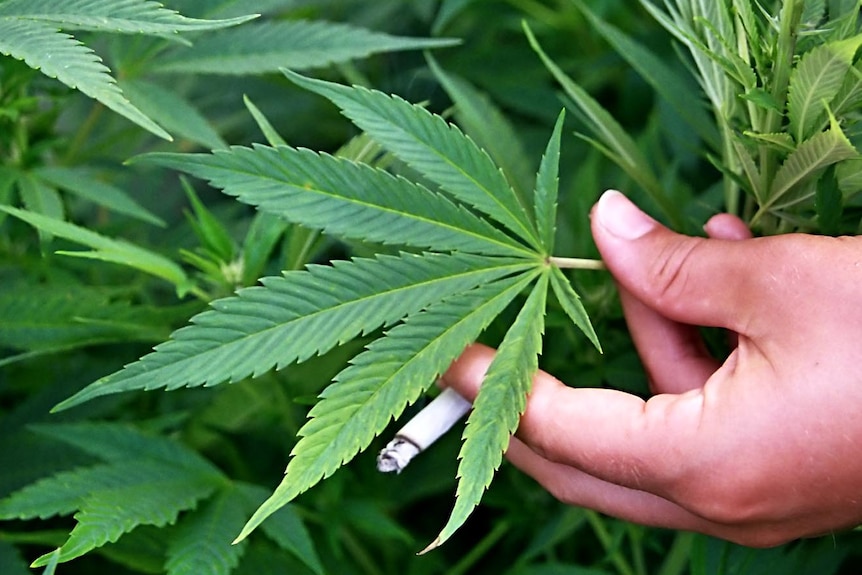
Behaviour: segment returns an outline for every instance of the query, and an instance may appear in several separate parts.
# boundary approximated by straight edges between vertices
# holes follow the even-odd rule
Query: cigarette
[[[377,470],[386,473],[393,472],[400,473],[416,455],[431,445],[469,411],[472,404],[451,388],[446,388],[442,393],[411,419],[379,453],[377,459]]]

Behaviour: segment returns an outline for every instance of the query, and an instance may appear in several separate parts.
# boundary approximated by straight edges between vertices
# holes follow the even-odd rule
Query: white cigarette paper
[[[416,455],[431,445],[469,411],[472,404],[450,388],[446,388],[442,393],[411,419],[379,453],[377,459],[377,467],[379,471],[400,473]]]

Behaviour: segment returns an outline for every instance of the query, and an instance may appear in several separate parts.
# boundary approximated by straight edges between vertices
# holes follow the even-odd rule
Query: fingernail
[[[641,237],[656,227],[657,222],[638,208],[621,193],[615,190],[608,190],[601,195],[596,207],[596,215],[601,225],[609,232],[616,237],[627,240],[634,240]]]

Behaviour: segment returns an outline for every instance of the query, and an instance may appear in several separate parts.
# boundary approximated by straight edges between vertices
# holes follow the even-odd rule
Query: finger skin
[[[618,194],[604,195],[593,212],[592,225],[597,246],[627,301],[625,310],[632,329],[646,337],[652,328],[671,341],[662,347],[645,342],[639,346],[658,392],[647,401],[615,390],[569,388],[545,372],[537,374],[509,458],[563,500],[647,524],[697,530],[749,545],[764,546],[862,523],[862,420],[859,416],[862,392],[862,239],[796,235],[750,239],[738,220],[726,217],[714,218],[705,226],[709,234],[733,239],[688,238],[674,233],[645,216]],[[679,324],[723,326],[739,334],[738,344],[729,357],[712,371]],[[450,368],[443,380],[469,398],[473,397],[495,352],[474,344]]]
[[[617,286],[629,330],[648,376],[653,393],[680,393],[702,387],[711,374],[717,370],[720,364],[708,351],[697,327],[669,319],[637,298],[623,286]],[[730,240],[751,239],[751,233],[743,221],[729,214],[719,214],[708,221],[704,228],[710,238]],[[736,337],[733,333],[731,348],[736,346]]]

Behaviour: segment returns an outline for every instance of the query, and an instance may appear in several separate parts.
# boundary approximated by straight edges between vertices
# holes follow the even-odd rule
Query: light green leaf
[[[510,187],[502,173],[489,157],[458,129],[420,107],[411,104],[395,96],[390,96],[358,86],[352,87],[307,78],[286,70],[287,77],[295,83],[332,101],[359,127],[393,153],[460,201],[472,206],[495,219],[537,249],[540,247],[533,224],[514,190]]]
[[[615,119],[593,98],[562,71],[543,50],[527,24],[524,22],[524,30],[533,49],[540,57],[548,69],[563,88],[583,120],[598,139],[601,144],[598,148],[612,159],[634,180],[644,189],[674,225],[678,225],[680,221],[675,208],[668,200],[661,185],[635,142]]]
[[[67,34],[57,31],[54,25],[35,21],[4,17],[0,17],[0,53],[22,60],[31,67],[97,100],[109,108],[156,135],[170,141],[171,136],[126,99],[100,58],[90,49]]]
[[[550,279],[552,288],[558,301],[566,313],[575,325],[584,333],[600,353],[602,350],[600,343],[580,298],[571,285],[561,270],[554,265],[551,270],[551,274]]]
[[[283,480],[274,493],[255,513],[237,539],[243,539],[272,513],[321,480],[327,477],[369,445],[372,439],[386,427],[393,417],[398,417],[407,405],[415,401],[448,366],[535,277],[536,272],[528,272],[518,276],[490,283],[465,294],[439,303],[413,316],[373,343],[336,377],[335,383],[328,387],[310,413],[310,419],[299,433],[302,438],[294,449]]]
[[[42,573],[42,575],[55,575],[56,571],[56,568],[60,561],[61,551],[60,549],[56,549],[56,550],[47,555],[47,560],[45,563],[45,568]]]
[[[0,4],[0,19],[13,18],[30,21],[47,23],[55,27],[70,30],[93,30],[134,34],[167,35],[183,32],[213,30],[237,25],[256,18],[256,14],[221,20],[200,20],[185,17],[172,10],[167,9],[157,2],[146,0],[64,0],[60,2],[53,0],[6,0]]]
[[[743,135],[757,141],[768,145],[772,148],[785,153],[793,152],[796,148],[796,144],[791,135],[785,132],[769,133],[758,133],[747,131]]]
[[[192,48],[177,47],[156,62],[153,71],[160,73],[204,73],[237,75],[276,72],[281,68],[305,69],[322,67],[337,62],[344,62],[383,52],[437,48],[455,45],[459,41],[452,39],[407,38],[376,32],[348,25],[317,21],[279,21],[248,25],[207,35],[197,40]]]
[[[210,149],[225,149],[228,145],[211,124],[193,104],[181,97],[177,93],[152,82],[138,79],[120,80],[119,85],[131,103],[159,124],[176,135]]]
[[[267,519],[261,530],[280,547],[290,553],[305,564],[315,575],[324,575],[325,571],[320,558],[315,548],[314,543],[297,510],[293,505],[288,504],[283,506]],[[269,491],[260,487],[252,485],[240,485],[249,502],[256,509],[269,497]],[[231,536],[239,532],[238,528]]]
[[[380,256],[375,259],[334,262],[332,266],[309,266],[307,271],[285,273],[283,277],[263,278],[261,286],[240,290],[236,296],[215,301],[212,309],[194,317],[191,324],[174,333],[171,340],[156,347],[156,351],[116,373],[94,383],[54,409],[64,409],[101,395],[133,390],[217,385],[226,381],[233,382],[322,353],[359,335],[390,324],[443,298],[503,276],[521,271],[531,266],[515,260],[464,255],[429,254],[424,256],[405,254],[399,257]]]
[[[490,97],[463,79],[442,69],[432,56],[425,56],[433,73],[455,105],[455,118],[468,137],[472,138],[492,159],[502,170],[517,192],[526,192],[532,185],[533,173],[528,154],[523,144],[521,136]]]
[[[464,441],[459,456],[458,483],[455,506],[446,524],[437,537],[425,550],[430,550],[442,544],[461,526],[478,503],[502,461],[503,454],[526,406],[526,399],[532,385],[532,379],[538,368],[538,355],[541,351],[549,273],[545,271],[541,276],[498,349],[495,357],[488,369],[475,401],[464,432]]]
[[[541,161],[539,170],[536,179],[534,206],[538,231],[546,255],[551,255],[554,249],[559,181],[560,140],[565,116],[564,109],[558,117],[553,132]]]
[[[840,161],[859,157],[859,153],[845,135],[837,121],[832,117],[830,130],[818,133],[799,145],[797,149],[789,155],[776,174],[766,202],[761,205],[760,212],[773,208],[778,208],[798,200],[798,196],[792,192],[825,168]]]
[[[246,498],[237,486],[230,486],[221,490],[198,510],[181,518],[168,543],[165,568],[168,575],[229,575],[238,564],[245,551],[246,545],[231,545],[232,538],[245,521],[247,503]]]
[[[826,119],[827,113],[826,107],[839,92],[852,65],[854,56],[862,42],[862,34],[848,39],[829,43],[812,49],[804,55],[791,74],[788,99],[788,113],[791,132],[797,142],[802,142],[810,137]]]
[[[453,203],[443,196],[380,169],[304,149],[273,148],[257,145],[253,149],[237,147],[211,154],[152,154],[141,157],[145,161],[174,168],[204,179],[243,202],[307,227],[321,229],[336,236],[400,245],[409,245],[443,251],[453,250],[508,256],[531,256],[532,252],[462,207]]]
[[[180,295],[186,293],[191,287],[191,283],[182,269],[175,262],[156,253],[124,241],[107,238],[85,228],[38,214],[10,207],[0,206],[0,210],[20,219],[43,231],[95,249],[91,252],[58,252],[65,255],[95,259],[124,265],[163,279],[173,284]]]
[[[54,186],[72,193],[80,197],[105,207],[114,212],[132,217],[157,226],[164,227],[166,222],[142,206],[124,190],[102,180],[96,170],[83,166],[68,167],[54,166],[43,166],[33,170],[31,175]]]

